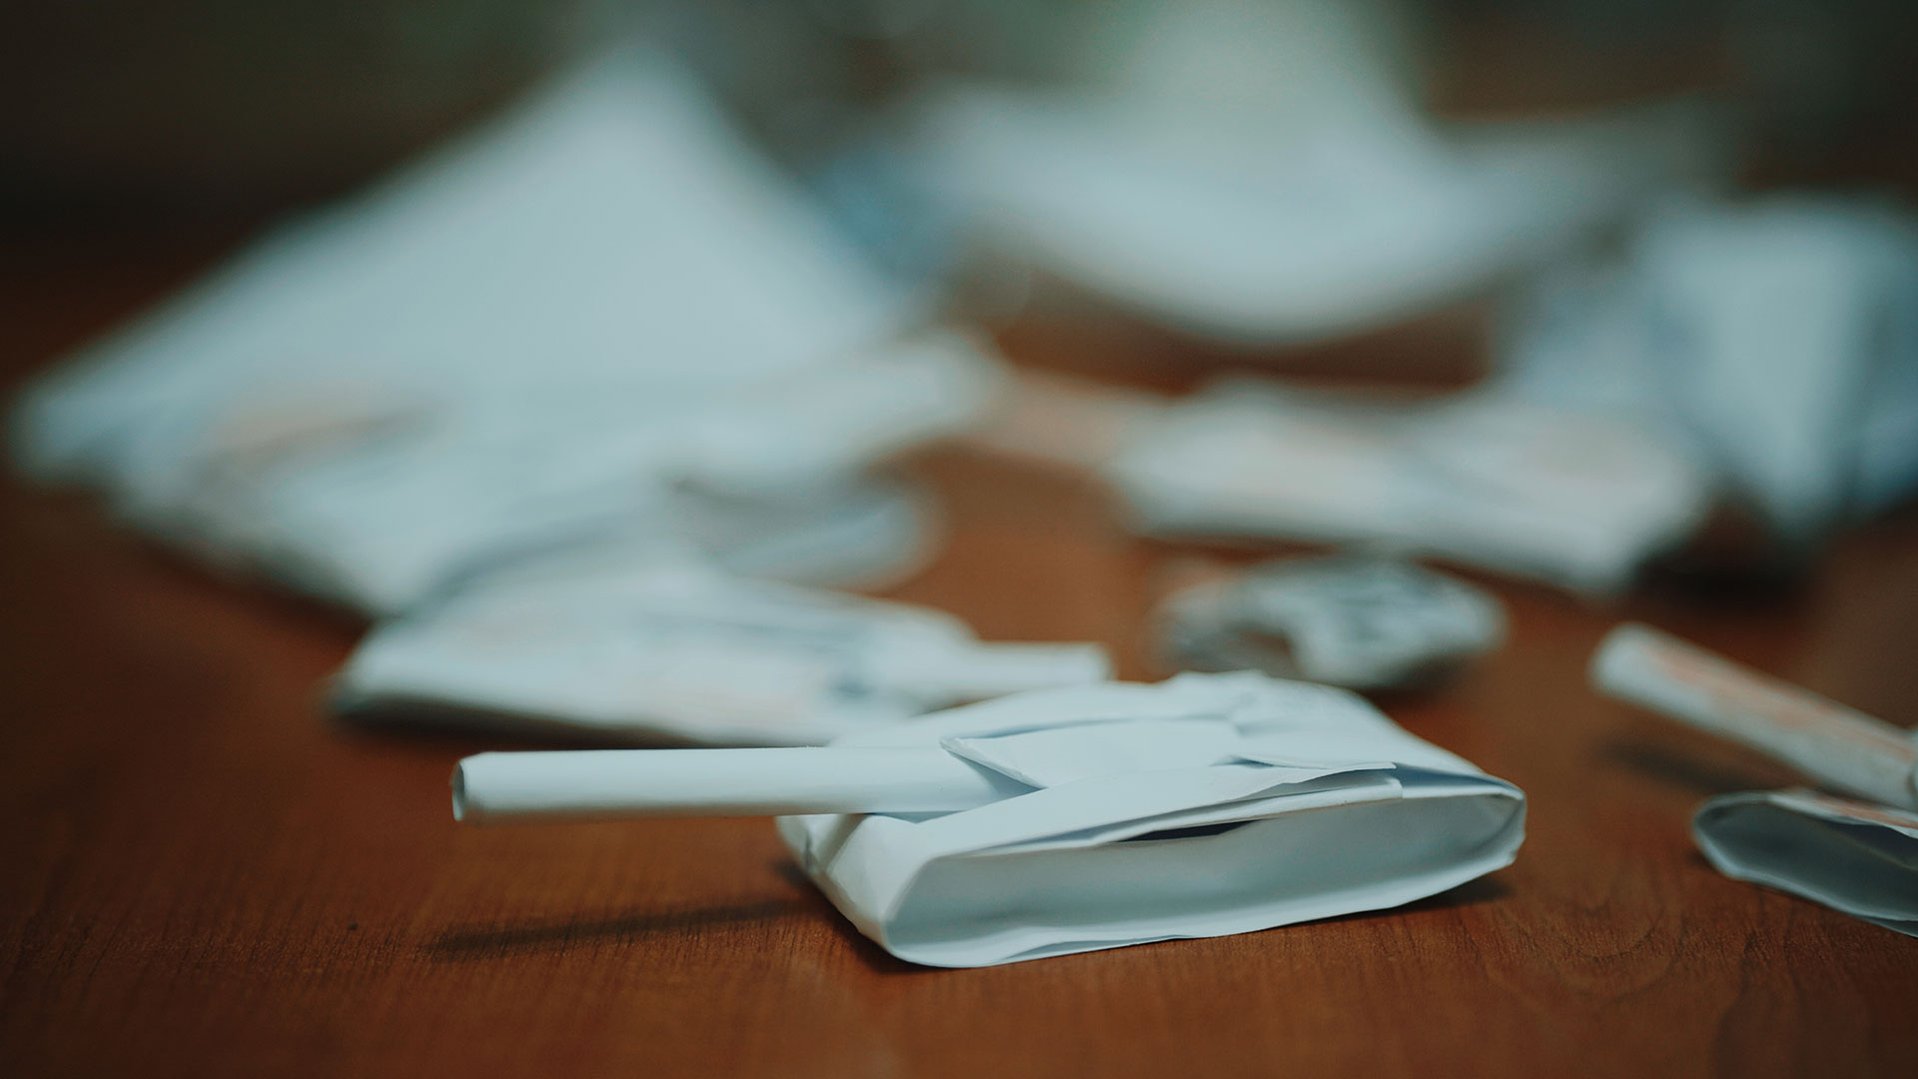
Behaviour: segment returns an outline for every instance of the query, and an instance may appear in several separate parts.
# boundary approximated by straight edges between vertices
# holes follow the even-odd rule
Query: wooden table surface
[[[5,597],[4,742],[0,765],[0,1074],[565,1074],[818,1076],[1191,1075],[1911,1074],[1918,1052],[1918,941],[1714,873],[1686,832],[1692,808],[1714,791],[1784,785],[1789,778],[1762,762],[1591,694],[1583,670],[1599,636],[1619,617],[1643,618],[1902,724],[1918,719],[1918,520],[1907,514],[1845,539],[1805,590],[1787,597],[1708,602],[1653,597],[1602,610],[1533,588],[1496,585],[1513,621],[1509,645],[1440,693],[1385,702],[1405,727],[1519,784],[1531,798],[1529,837],[1515,867],[1409,908],[1220,939],[1174,942],[964,972],[912,968],[860,938],[795,871],[766,821],[685,820],[540,829],[456,827],[448,811],[449,766],[482,741],[373,734],[335,726],[315,702],[361,627],[245,583],[223,581],[116,529],[86,497],[24,490],[11,479],[0,496],[0,597]],[[1096,639],[1115,647],[1128,677],[1156,676],[1142,649],[1143,618],[1167,566],[1189,553],[1125,537],[1096,490],[949,450],[916,463],[947,496],[953,535],[939,563],[895,594],[952,609],[990,637]],[[8,384],[180,279],[211,252],[206,241],[109,240],[18,245],[0,265]]]

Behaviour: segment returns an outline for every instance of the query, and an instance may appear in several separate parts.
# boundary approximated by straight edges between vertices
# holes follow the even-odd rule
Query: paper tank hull
[[[974,757],[999,770],[1020,771],[1041,785],[1030,793],[943,816],[817,815],[780,818],[780,832],[804,868],[860,931],[900,958],[933,966],[984,966],[1162,940],[1227,935],[1394,906],[1433,895],[1510,864],[1523,840],[1524,797],[1517,789],[1402,731],[1357,698],[1320,687],[1242,675],[1184,676],[1159,686],[1127,686],[1026,695],[1066,702],[1120,689],[1155,695],[1175,719],[1127,717],[1112,725],[1141,732],[1152,723],[1195,723],[1183,745],[1203,743],[1201,712],[1235,713],[1234,722],[1276,703],[1284,721],[1253,738],[1248,758],[1192,766],[1174,754],[1163,769],[1078,776],[1045,774],[1043,756]],[[946,733],[943,743],[967,754],[992,739],[990,710],[1010,711],[1000,702],[928,717],[917,737]]]

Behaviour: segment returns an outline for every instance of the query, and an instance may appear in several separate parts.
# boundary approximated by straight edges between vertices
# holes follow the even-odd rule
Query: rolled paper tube
[[[454,818],[474,822],[558,819],[613,819],[646,816],[752,816],[802,814],[949,812],[973,808],[1031,789],[936,748],[797,747],[785,748],[552,751],[478,754],[460,761],[452,777]]]
[[[1748,670],[1670,636],[1640,625],[1628,624],[1616,628],[1601,645],[1593,660],[1592,679],[1599,690],[1765,753],[1834,788],[1889,805],[1918,810],[1918,744],[1899,728],[1790,684]]]

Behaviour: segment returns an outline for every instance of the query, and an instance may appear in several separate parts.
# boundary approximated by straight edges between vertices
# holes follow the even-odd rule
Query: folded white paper
[[[533,404],[558,381],[596,390],[713,386],[795,370],[865,349],[907,327],[909,310],[738,137],[690,75],[659,59],[620,56],[583,68],[486,126],[355,200],[279,230],[200,284],[90,350],[39,386],[20,415],[22,458],[42,476],[82,475],[125,485],[141,501],[163,500],[168,471],[231,410],[266,397],[281,405],[315,399],[435,408],[474,399]]]
[[[861,468],[913,442],[956,430],[987,405],[996,383],[996,363],[959,335],[939,334],[901,345],[890,355],[826,365],[720,392],[655,396],[606,392],[543,402],[537,397],[438,417],[367,438],[290,454],[231,451],[201,458],[193,485],[182,488],[175,534],[212,554],[252,560],[308,591],[380,614],[404,610],[453,578],[523,551],[618,531],[678,536],[738,565],[794,579],[843,581],[870,576],[871,564],[848,566],[849,574],[827,575],[814,560],[775,557],[802,544],[807,533],[853,516],[871,517],[875,494],[858,478]],[[904,552],[880,551],[879,565],[900,561]],[[894,495],[890,516],[915,512]]]
[[[1870,803],[1837,798],[1805,790],[1735,793],[1712,799],[1700,807],[1692,826],[1697,843],[1714,866],[1730,877],[1786,891],[1904,934],[1918,937],[1918,813]]]
[[[690,75],[659,57],[619,56],[587,66],[476,133],[357,199],[268,236],[199,286],[93,348],[31,389],[15,417],[15,452],[34,476],[100,485],[135,523],[223,560],[254,565],[327,598],[382,614],[407,607],[477,566],[580,536],[648,531],[701,541],[717,555],[775,574],[871,579],[873,566],[814,556],[781,565],[788,528],[802,532],[793,548],[815,556],[828,547],[803,535],[874,507],[859,474],[890,453],[969,423],[994,393],[997,366],[985,345],[953,333],[919,332],[922,304],[877,276],[736,133]],[[925,540],[925,521],[898,526],[917,504],[890,497],[883,563],[899,563]]]
[[[1509,864],[1522,840],[1524,801],[1519,790],[1402,731],[1361,699],[1339,689],[1242,674],[1180,676],[1158,685],[1109,684],[1020,695],[851,735],[825,749],[939,748],[1018,785],[1024,792],[949,814],[813,814],[780,818],[780,831],[809,874],[862,932],[904,960],[938,966],[982,966],[1169,939],[1224,935],[1397,905],[1437,893]]]
[[[1391,323],[1478,292],[1501,276],[1559,251],[1722,153],[1708,117],[1688,104],[1554,123],[1438,127],[1421,115],[1406,72],[1395,70],[1380,5],[1311,0],[1253,4],[1229,2],[1162,4],[1136,13],[1130,33],[1098,39],[1100,77],[1068,90],[961,85],[928,95],[921,122],[927,174],[970,221],[975,246],[1014,264],[1029,265],[1124,307],[1188,331],[1244,343],[1281,343],[1329,337]]]
[[[1782,543],[1803,553],[1839,523],[1878,511],[1918,488],[1918,220],[1895,206],[1860,198],[1800,196],[1731,203],[1673,202],[1651,217],[1622,258],[1567,268],[1543,280],[1508,326],[1502,392],[1551,407],[1602,412],[1637,424],[1710,466]]]
[[[823,488],[788,492],[785,497],[736,499],[694,495],[683,490],[670,518],[672,531],[720,566],[732,572],[819,587],[876,588],[909,577],[930,562],[940,544],[942,517],[930,492],[915,483],[875,477]],[[634,523],[648,535],[657,535],[648,521]],[[609,539],[617,550],[620,536]]]
[[[1227,579],[1188,588],[1168,598],[1159,613],[1161,648],[1173,662],[1194,670],[1232,670],[1252,667],[1274,674],[1361,690],[1405,686],[1431,679],[1497,647],[1503,636],[1504,616],[1495,599],[1461,581],[1400,559],[1344,555],[1271,561]]]
[[[335,680],[335,704],[343,712],[400,721],[478,726],[519,733],[558,733],[595,740],[777,746],[815,744],[868,726],[901,720],[938,707],[1037,688],[1097,681],[1108,676],[1106,655],[1095,645],[983,643],[958,619],[926,608],[735,577],[676,559],[591,549],[577,556],[551,557],[475,578],[433,605],[375,628]]]
[[[1222,383],[1137,425],[1106,469],[1142,530],[1155,534],[1271,537],[1320,542],[1361,543],[1411,554],[1428,554],[1600,595],[1623,588],[1646,557],[1690,534],[1710,508],[1712,491],[1707,473],[1693,458],[1630,424],[1479,392],[1434,402],[1407,403],[1363,395],[1316,393],[1244,380]]]

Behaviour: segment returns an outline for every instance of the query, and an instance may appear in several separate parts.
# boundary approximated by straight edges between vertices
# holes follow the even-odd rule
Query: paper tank
[[[455,814],[470,820],[682,814],[780,814],[778,830],[808,875],[860,931],[900,958],[939,967],[983,966],[1169,939],[1217,936],[1399,905],[1441,892],[1509,864],[1523,839],[1524,797],[1517,788],[1402,730],[1360,698],[1342,690],[1251,674],[1183,675],[1155,685],[1111,683],[1021,694],[861,732],[818,748],[735,750],[641,750],[482,755],[464,760],[455,776]]]

